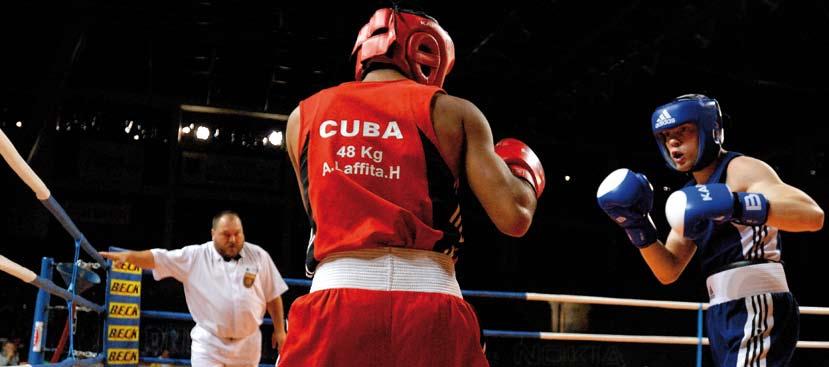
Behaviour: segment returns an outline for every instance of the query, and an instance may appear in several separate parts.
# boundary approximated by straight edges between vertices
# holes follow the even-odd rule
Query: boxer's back
[[[460,242],[460,217],[457,196],[457,178],[448,167],[440,150],[432,123],[432,101],[439,88],[415,83],[408,80],[345,83],[318,93],[300,103],[301,118],[298,151],[301,179],[315,233],[307,258],[309,270],[331,253],[383,246],[396,246],[453,253]]]

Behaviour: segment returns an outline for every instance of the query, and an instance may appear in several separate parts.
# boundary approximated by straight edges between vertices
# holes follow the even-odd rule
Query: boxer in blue
[[[781,239],[778,231],[817,231],[823,227],[824,213],[812,198],[800,190],[783,182],[769,165],[760,160],[721,148],[724,136],[720,106],[716,100],[697,94],[682,95],[655,110],[651,119],[651,126],[663,157],[671,169],[691,175],[693,179],[683,188],[673,193],[666,202],[666,217],[672,228],[664,244],[657,239],[657,231],[650,217],[653,198],[652,187],[644,175],[625,169],[614,170],[601,184],[597,193],[598,205],[625,231],[659,281],[668,285],[678,278],[699,248],[702,270],[706,274],[710,303],[706,316],[707,331],[715,365],[722,367],[788,367],[798,339],[799,327],[798,304],[789,291],[781,257]]]

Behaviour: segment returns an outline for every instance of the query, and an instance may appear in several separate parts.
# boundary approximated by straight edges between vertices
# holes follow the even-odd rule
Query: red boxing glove
[[[507,138],[499,141],[495,146],[495,153],[503,159],[510,169],[513,175],[529,182],[535,191],[536,198],[540,198],[545,186],[545,176],[543,167],[537,155],[524,143],[516,139],[511,138]]]

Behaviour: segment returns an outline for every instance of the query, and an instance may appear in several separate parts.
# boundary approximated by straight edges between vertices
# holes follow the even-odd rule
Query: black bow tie
[[[223,260],[226,262],[235,261],[237,261],[242,258],[240,254],[236,254],[235,256],[226,256],[222,255]]]

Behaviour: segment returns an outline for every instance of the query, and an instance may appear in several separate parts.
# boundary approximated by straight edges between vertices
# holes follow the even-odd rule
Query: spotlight
[[[22,121],[17,121],[15,125],[19,128],[22,127],[23,124]]]
[[[277,146],[281,146],[283,143],[283,133],[280,131],[272,131],[269,135],[267,139],[272,145]]]
[[[206,140],[208,139],[210,135],[210,129],[204,126],[199,126],[196,131],[196,137],[201,140]]]

